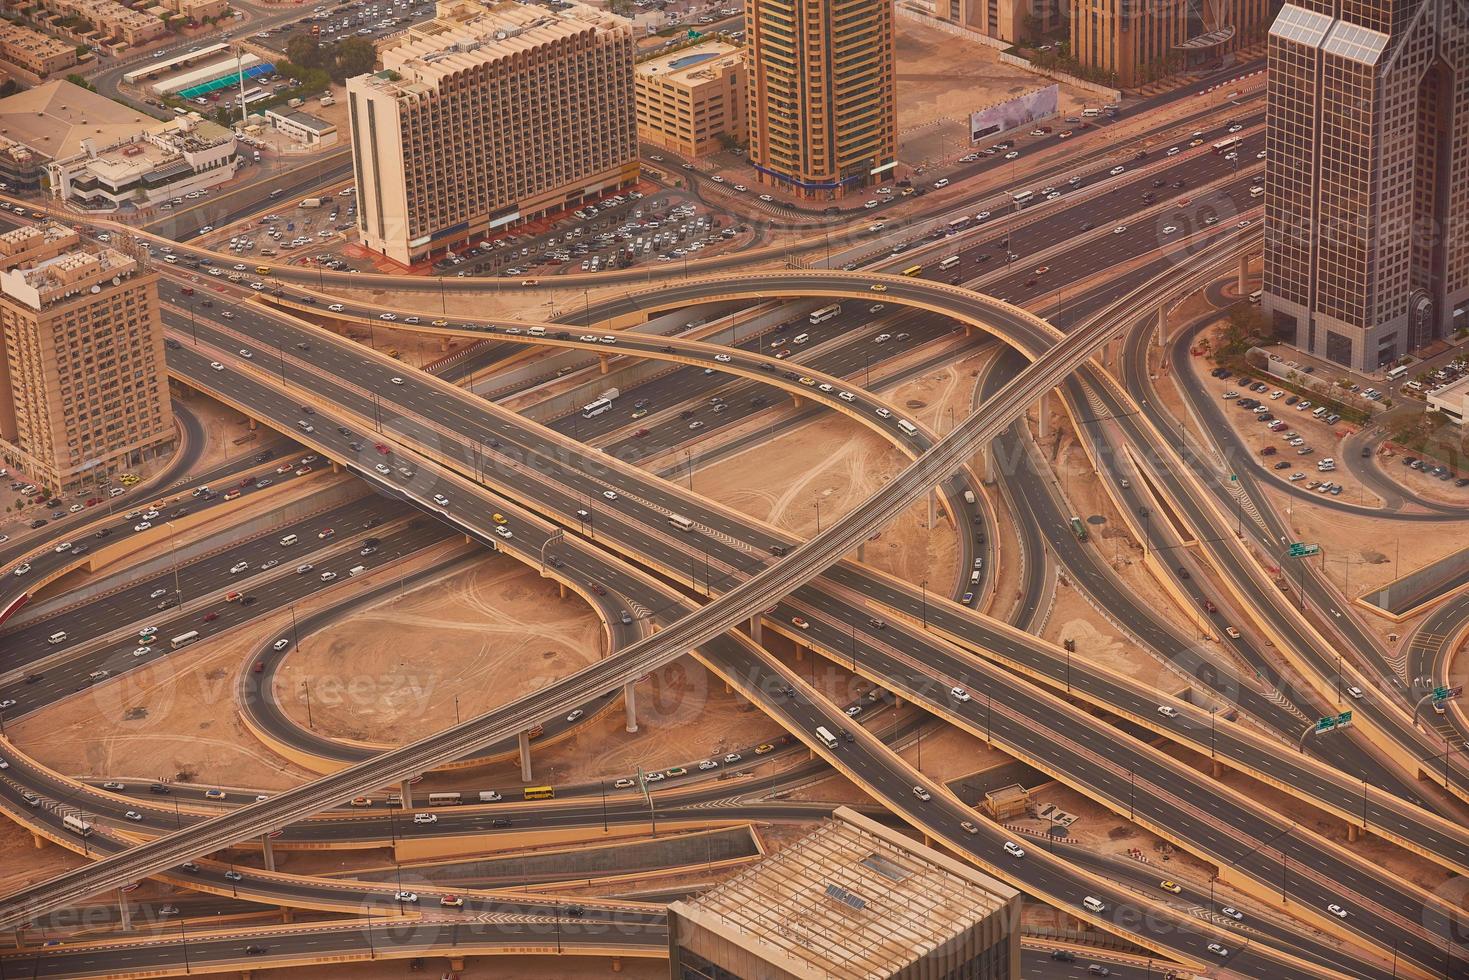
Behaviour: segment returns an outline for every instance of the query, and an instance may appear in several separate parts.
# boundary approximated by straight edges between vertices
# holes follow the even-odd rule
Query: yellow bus
[[[553,799],[555,795],[553,786],[533,786],[524,788],[524,800],[534,800]]]
[[[902,271],[902,276],[915,277],[920,275],[922,271],[922,265],[914,265]]]

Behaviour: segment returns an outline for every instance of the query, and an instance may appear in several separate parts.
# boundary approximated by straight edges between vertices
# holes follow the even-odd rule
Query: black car
[[[103,538],[108,537],[112,533],[110,528],[103,527],[94,533],[94,537],[99,538]]]
[[[48,524],[48,520],[44,518],[39,518],[33,521],[28,525],[32,529],[37,529]]]

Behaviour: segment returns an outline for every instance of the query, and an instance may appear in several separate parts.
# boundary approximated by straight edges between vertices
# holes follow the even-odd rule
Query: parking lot
[[[380,0],[367,6],[344,1],[334,6],[326,5],[317,6],[299,21],[252,35],[252,41],[275,52],[284,53],[291,38],[298,35],[314,35],[321,44],[326,45],[357,37],[374,40],[403,29],[410,24],[432,18],[435,5],[427,0]]]
[[[546,227],[500,237],[466,247],[434,264],[434,271],[441,274],[518,276],[601,271],[626,268],[640,262],[675,262],[739,240],[741,234],[732,220],[676,193],[665,191],[648,196],[631,190],[566,214]]]

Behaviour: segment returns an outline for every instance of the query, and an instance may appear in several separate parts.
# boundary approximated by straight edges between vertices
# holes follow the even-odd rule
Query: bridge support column
[[[1359,840],[1363,837],[1364,833],[1363,829],[1353,824],[1348,824],[1348,842],[1355,842]]]
[[[37,833],[32,832],[31,837],[32,837],[33,847],[36,849],[42,849],[46,843],[46,839]]]
[[[295,921],[293,908],[286,906],[280,906],[281,919],[283,924],[291,924]]]
[[[132,915],[129,903],[126,895],[119,889],[118,896],[118,900],[120,919],[120,927],[123,932],[130,932],[132,929]]]
[[[796,642],[794,645],[795,658],[796,662],[800,662],[804,661],[805,647],[801,642]]]
[[[332,461],[330,471],[334,475],[339,475],[342,471],[340,464],[336,461]]]
[[[439,352],[443,353],[448,351],[449,347],[449,339],[447,335],[441,335],[439,338]]]
[[[1157,311],[1155,325],[1155,343],[1159,346],[1164,346],[1167,336],[1167,308],[1160,305]]]
[[[1242,297],[1248,295],[1248,282],[1249,260],[1248,253],[1244,253],[1239,256],[1237,275],[1237,287],[1239,292]]]
[[[627,682],[623,687],[625,710],[625,731],[630,734],[637,733],[638,727],[636,712],[635,682]]]
[[[257,430],[258,426],[257,420],[252,417],[246,417],[248,431],[253,432]]]
[[[405,779],[400,782],[399,791],[401,809],[412,809],[414,805],[413,798],[413,790],[412,785],[409,779]]]
[[[1222,778],[1224,771],[1223,765],[1217,759],[1212,761],[1211,768],[1211,774],[1213,778],[1218,779]]]
[[[1037,402],[1037,409],[1038,435],[1043,438],[1048,435],[1049,427],[1049,391],[1040,396]]]
[[[567,599],[567,588],[565,584],[566,583],[558,582],[559,598],[563,600]]]
[[[611,970],[615,973],[620,973],[622,969],[622,965],[621,958],[615,956],[611,958]]]
[[[985,444],[980,447],[976,454],[976,465],[981,485],[993,485],[991,474],[992,448],[990,444]]]
[[[262,850],[263,866],[266,871],[273,872],[276,870],[272,844],[269,834],[262,835]]]
[[[798,409],[802,406],[803,402],[802,397],[798,394],[792,393],[791,395],[793,406]]]
[[[857,546],[857,558],[859,562],[865,562],[865,552],[866,542],[864,541]]]
[[[464,544],[471,544],[475,543],[475,539],[469,534],[464,534]]]
[[[608,374],[610,370],[609,366],[610,358],[605,355],[598,355],[599,367],[600,373],[604,375]]]
[[[522,781],[528,783],[532,780],[532,773],[529,732],[523,731],[518,734],[518,743],[520,759],[521,775]]]
[[[763,634],[762,619],[760,615],[756,614],[751,617],[749,621],[749,630],[750,636],[754,643],[758,645],[763,645]]]
[[[455,956],[449,958],[449,966],[451,971],[464,971],[464,957]]]

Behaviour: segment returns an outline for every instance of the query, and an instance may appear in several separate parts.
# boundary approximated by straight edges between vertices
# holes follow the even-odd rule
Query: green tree
[[[286,50],[287,58],[291,63],[307,68],[317,68],[322,67],[326,59],[324,54],[318,42],[315,38],[305,35],[295,35],[288,41]]]
[[[88,90],[96,93],[97,89],[89,81],[79,74],[72,73],[65,76],[65,80],[77,86]]]
[[[341,82],[348,78],[368,73],[373,69],[376,58],[376,52],[372,43],[364,38],[350,38],[335,46],[332,52],[333,58],[333,65],[330,73],[334,80]]]

